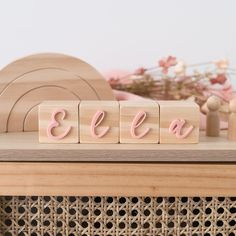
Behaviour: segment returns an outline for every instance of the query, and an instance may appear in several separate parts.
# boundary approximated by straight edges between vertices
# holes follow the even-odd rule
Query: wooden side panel
[[[0,195],[80,195],[97,196],[95,195],[110,196],[236,196],[236,165],[182,164],[120,164],[116,163],[112,164],[83,163],[0,163]]]

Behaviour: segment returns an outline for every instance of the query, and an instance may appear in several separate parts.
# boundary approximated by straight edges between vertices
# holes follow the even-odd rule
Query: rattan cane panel
[[[9,196],[0,198],[0,233],[4,236],[73,236],[81,235],[84,236],[103,236],[114,235],[125,236],[129,235],[136,236],[142,236],[146,235],[151,236],[172,236],[187,236],[191,235],[218,236],[224,235],[231,236],[235,235],[236,231],[236,198],[210,197],[205,198],[195,197],[191,198],[185,197],[123,197],[62,197],[58,196],[50,197],[41,197],[37,196],[27,197],[13,197]]]

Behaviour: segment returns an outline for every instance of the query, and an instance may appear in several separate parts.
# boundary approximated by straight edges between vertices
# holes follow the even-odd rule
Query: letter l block
[[[121,101],[120,104],[120,143],[159,143],[159,105],[155,101],[147,100],[145,101]]]
[[[119,143],[119,103],[116,101],[82,101],[80,105],[80,143]]]

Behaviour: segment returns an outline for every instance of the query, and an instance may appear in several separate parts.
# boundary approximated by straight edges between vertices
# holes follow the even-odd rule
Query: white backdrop
[[[162,0],[43,0],[0,0],[0,68],[13,60],[26,55],[38,52],[60,52],[76,56],[85,60],[102,72],[112,68],[133,69],[141,65],[146,66],[152,66],[162,57],[170,54],[182,59],[189,63],[194,63],[219,59],[226,57],[231,61],[231,67],[236,67],[236,0]]]

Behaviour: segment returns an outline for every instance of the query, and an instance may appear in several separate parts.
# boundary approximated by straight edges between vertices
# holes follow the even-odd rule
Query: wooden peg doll
[[[206,129],[206,136],[215,137],[219,136],[220,130],[220,124],[219,109],[221,104],[219,98],[215,96],[212,96],[208,98],[207,103],[208,110],[209,110],[207,114]]]
[[[234,141],[236,141],[236,97],[230,101],[229,106],[230,116],[229,114],[228,129],[228,139]]]

